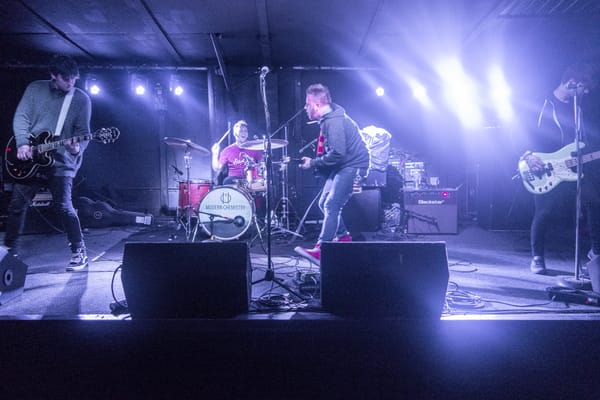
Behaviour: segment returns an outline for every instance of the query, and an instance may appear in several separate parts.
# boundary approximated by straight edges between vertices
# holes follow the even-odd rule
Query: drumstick
[[[227,137],[230,132],[230,130],[229,128],[219,140],[216,144],[220,145],[225,138]]]

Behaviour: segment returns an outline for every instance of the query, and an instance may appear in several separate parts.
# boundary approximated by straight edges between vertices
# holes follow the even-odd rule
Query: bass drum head
[[[239,238],[247,231],[251,224],[255,211],[254,204],[251,197],[246,193],[234,187],[226,186],[215,188],[207,193],[199,205],[198,214],[199,222],[206,233],[220,240],[231,240]]]

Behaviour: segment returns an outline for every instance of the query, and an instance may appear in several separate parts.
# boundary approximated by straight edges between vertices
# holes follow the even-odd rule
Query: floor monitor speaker
[[[324,242],[321,246],[321,298],[323,310],[334,314],[364,317],[395,317],[415,319],[439,319],[444,305],[449,275],[445,242]]]
[[[1,305],[14,298],[21,295],[24,289],[25,279],[28,268],[26,264],[7,252],[6,248],[0,248],[0,305]]]
[[[248,311],[251,292],[251,264],[248,245],[244,242],[172,243],[152,243],[130,242],[125,244],[121,278],[128,307],[132,318],[184,318],[229,317]]]

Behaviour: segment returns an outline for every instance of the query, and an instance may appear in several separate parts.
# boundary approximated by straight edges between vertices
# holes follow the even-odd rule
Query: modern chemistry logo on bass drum
[[[243,235],[254,221],[255,209],[254,202],[250,195],[244,191],[231,186],[223,186],[212,189],[200,202],[198,213],[199,222],[206,233],[217,239],[224,240],[231,240],[236,239]]]
[[[17,158],[17,150],[16,141],[14,136],[11,137],[7,144],[5,151],[5,163],[8,174],[13,178],[17,180],[22,180],[32,178],[40,167],[48,167],[55,163],[50,152],[65,146],[72,141],[80,142],[87,141],[96,141],[104,143],[111,143],[118,139],[120,132],[117,128],[112,127],[110,128],[102,128],[92,133],[61,140],[52,141],[53,136],[50,132],[44,131],[37,135],[30,135],[29,139],[29,143],[32,153],[32,159],[28,160],[21,160]]]

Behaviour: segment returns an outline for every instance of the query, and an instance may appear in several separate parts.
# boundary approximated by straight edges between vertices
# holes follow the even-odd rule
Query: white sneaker
[[[71,258],[69,265],[65,268],[67,272],[81,271],[85,269],[88,265],[88,259],[87,254],[85,248],[81,248],[73,252]]]

